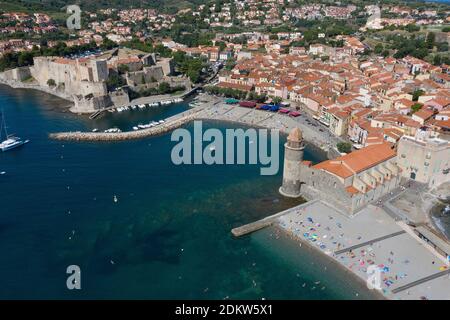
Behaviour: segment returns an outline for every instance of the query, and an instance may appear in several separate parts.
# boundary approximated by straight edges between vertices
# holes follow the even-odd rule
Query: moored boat
[[[2,135],[4,131],[6,140],[2,141],[0,144],[0,150],[4,151],[8,151],[14,149],[23,145],[29,142],[29,140],[23,140],[19,137],[17,137],[13,135],[8,135],[4,116],[2,111],[2,121],[0,131],[0,140]]]
[[[29,142],[29,140],[22,140],[21,138],[13,136],[10,136],[9,138],[0,143],[0,148],[3,152],[11,150],[21,146]]]

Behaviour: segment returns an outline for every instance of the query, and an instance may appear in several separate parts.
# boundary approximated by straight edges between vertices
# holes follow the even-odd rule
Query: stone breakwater
[[[51,133],[49,137],[56,140],[77,141],[116,141],[140,139],[152,136],[160,135],[180,127],[187,123],[196,119],[198,114],[202,110],[189,110],[184,113],[168,118],[164,123],[159,125],[159,126],[137,131],[132,131],[112,133],[96,132],[71,132]]]

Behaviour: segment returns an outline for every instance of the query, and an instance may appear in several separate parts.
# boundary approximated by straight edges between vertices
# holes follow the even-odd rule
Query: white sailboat
[[[6,125],[5,118],[3,112],[2,113],[2,120],[0,130],[0,141],[3,133],[4,131],[6,140],[2,141],[0,144],[0,148],[3,152],[8,151],[21,146],[29,142],[29,140],[23,140],[20,138],[13,135],[8,135]]]

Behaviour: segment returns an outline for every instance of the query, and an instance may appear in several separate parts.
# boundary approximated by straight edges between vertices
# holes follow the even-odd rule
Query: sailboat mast
[[[2,121],[0,127],[0,139],[1,139],[3,131],[4,122],[4,118],[3,111],[2,109]]]
[[[4,114],[4,112],[2,109],[2,121],[0,129],[0,136],[1,138],[1,134],[3,131],[2,129],[4,128],[5,135],[5,139],[9,138],[8,137],[8,135],[6,125]]]

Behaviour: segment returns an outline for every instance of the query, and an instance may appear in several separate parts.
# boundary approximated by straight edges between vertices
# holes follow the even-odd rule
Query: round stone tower
[[[302,133],[299,128],[294,128],[290,133],[285,144],[284,166],[282,187],[281,185],[279,191],[283,196],[296,198],[300,196],[300,190],[301,184],[300,177],[301,163],[303,160],[304,148]]]

